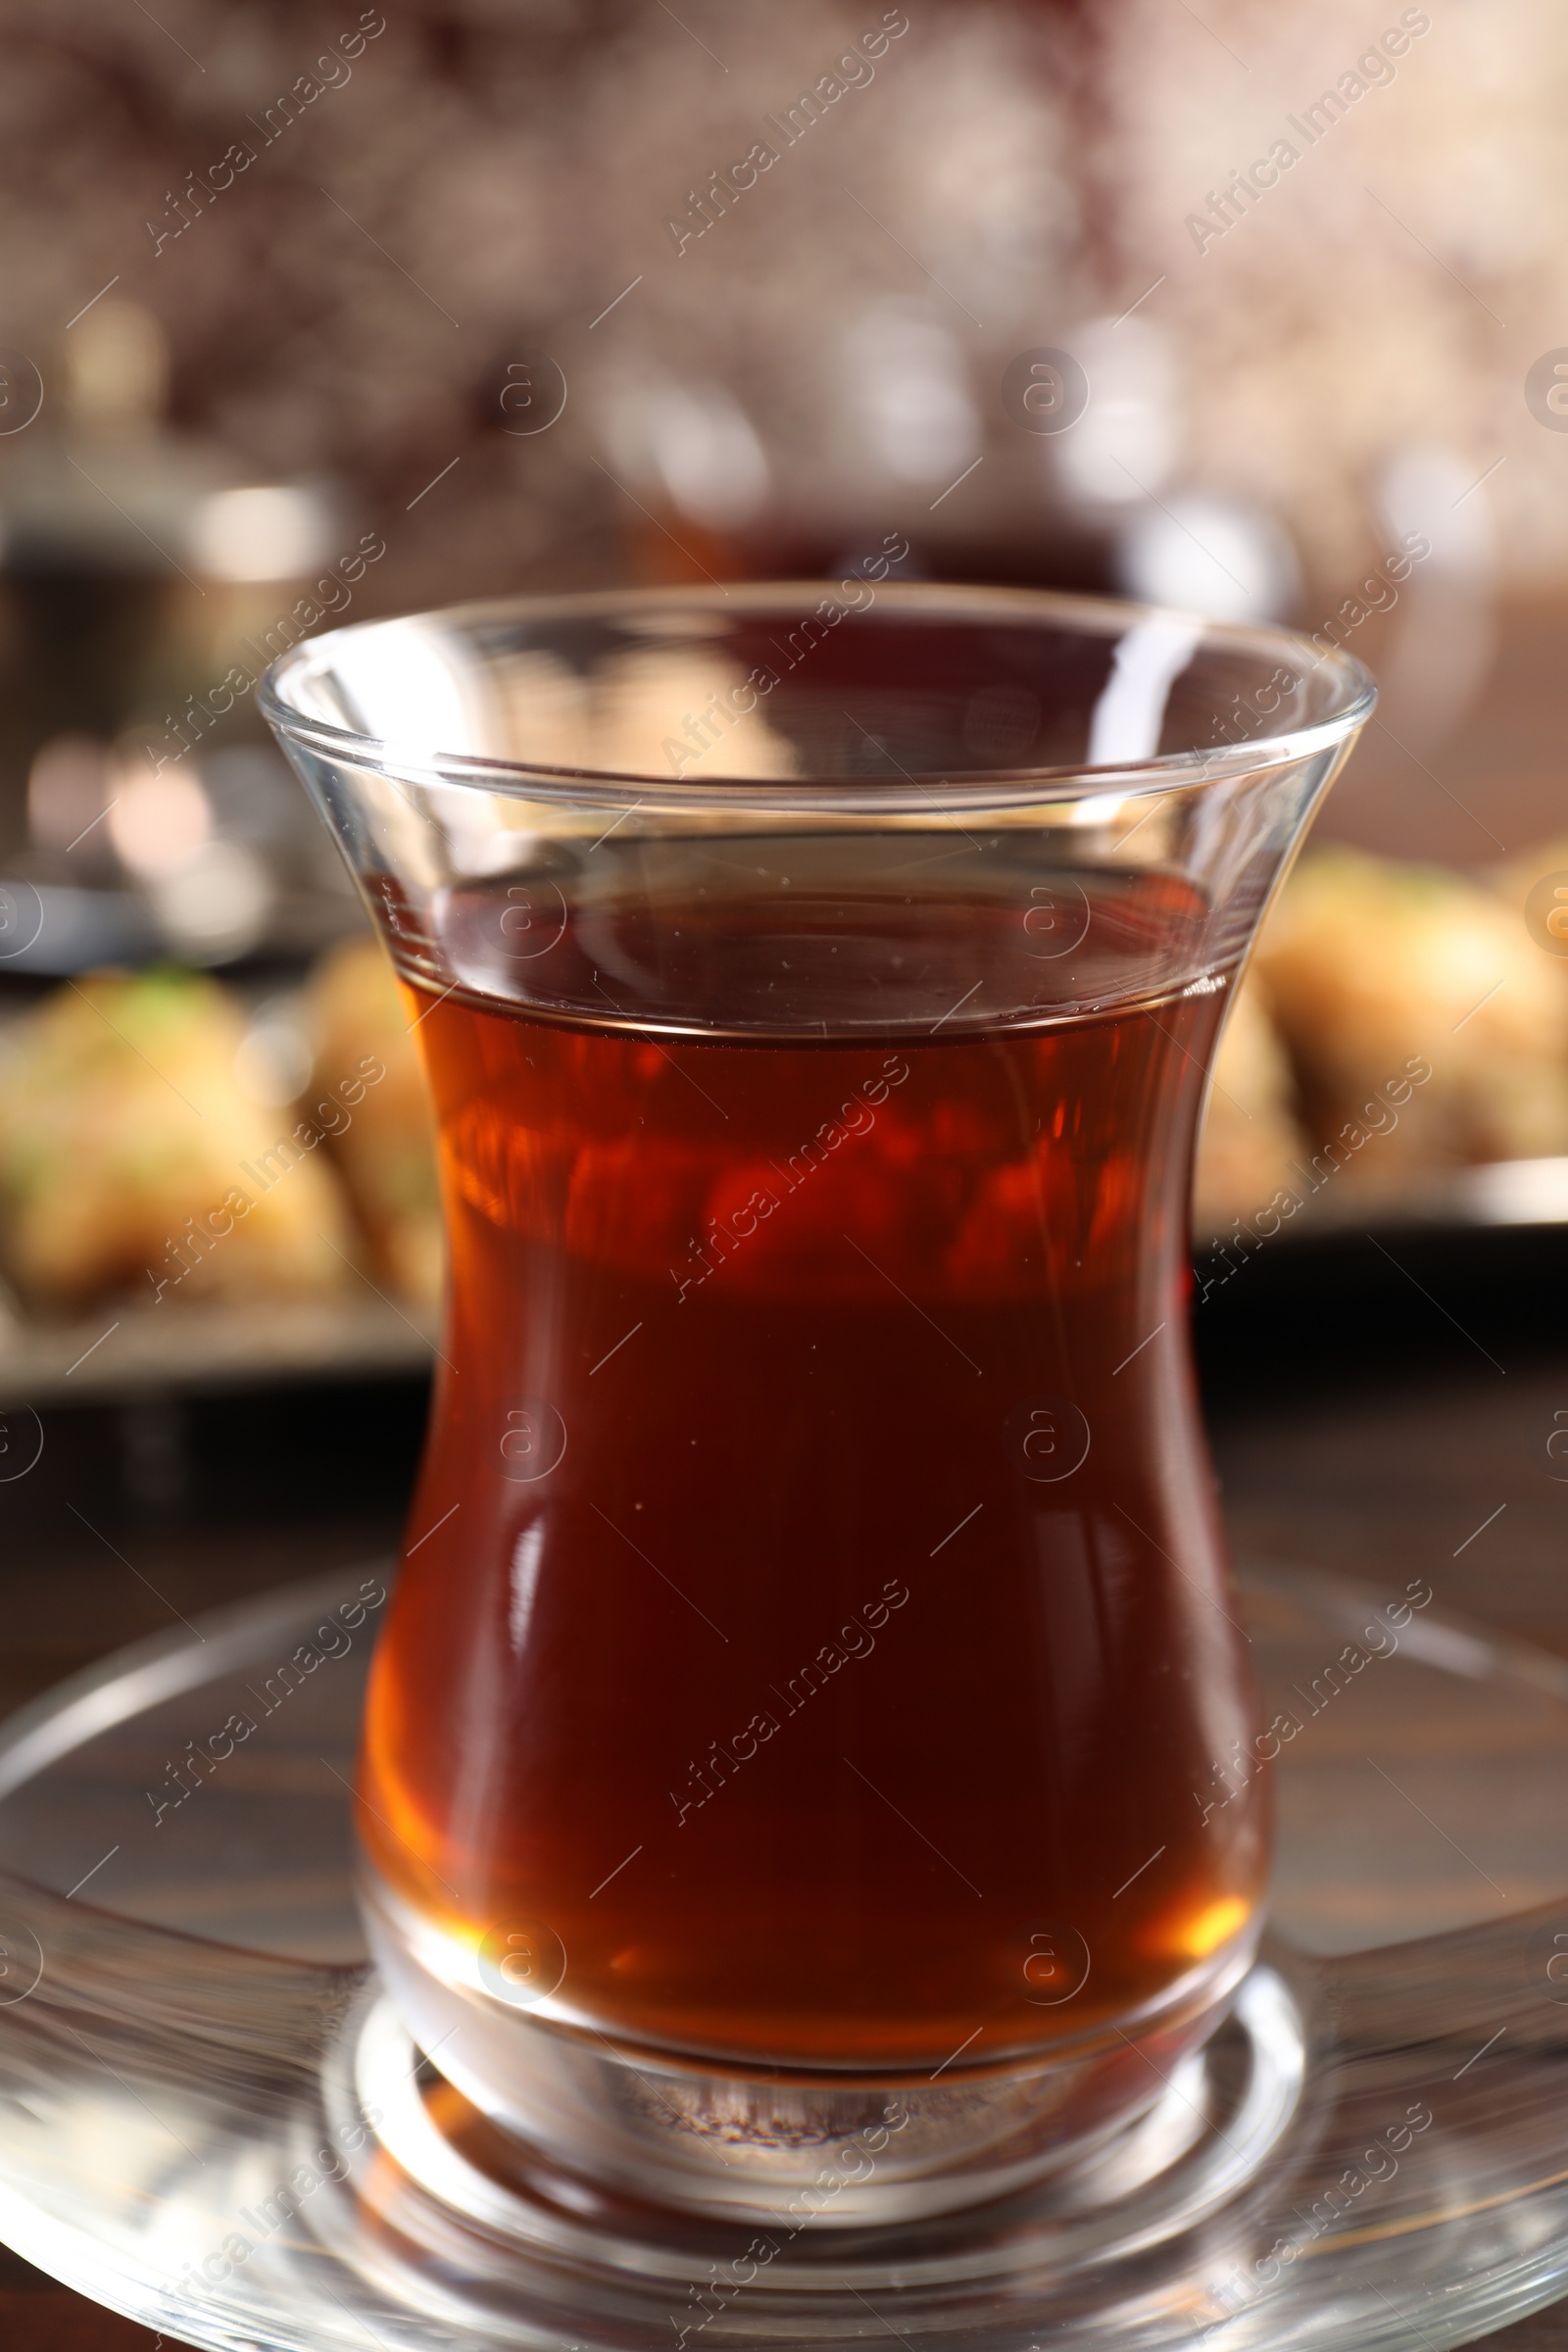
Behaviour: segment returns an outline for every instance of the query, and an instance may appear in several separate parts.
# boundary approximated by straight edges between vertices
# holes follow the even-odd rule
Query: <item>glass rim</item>
[[[948,613],[959,618],[1047,619],[1093,637],[1121,636],[1140,622],[1161,617],[1197,628],[1194,656],[1205,642],[1269,660],[1295,652],[1305,670],[1326,673],[1339,689],[1329,713],[1300,726],[1229,744],[1153,754],[1133,760],[900,771],[899,779],[827,774],[760,780],[715,773],[702,778],[560,766],[468,752],[400,751],[397,743],[310,715],[289,699],[290,688],[337,640],[403,621],[439,621],[448,626],[625,616],[773,612],[798,619],[838,589],[832,580],[785,580],[526,593],[407,613],[370,617],[301,640],[270,664],[257,685],[257,707],[278,736],[307,750],[410,782],[549,801],[658,805],[673,809],[844,809],[928,806],[934,789],[951,793],[959,808],[1152,795],[1285,766],[1337,749],[1367,720],[1379,695],[1375,679],[1360,661],[1337,646],[1325,653],[1299,631],[1279,624],[1223,619],[1172,607],[1053,589],[961,583],[890,581],[876,584],[876,603],[897,614]]]

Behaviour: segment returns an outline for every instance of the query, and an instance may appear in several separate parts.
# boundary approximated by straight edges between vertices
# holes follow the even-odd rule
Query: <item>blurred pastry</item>
[[[1446,870],[1391,862],[1339,849],[1303,861],[1264,925],[1255,966],[1294,1062],[1314,1155],[1330,1151],[1345,1182],[1392,1189],[1414,1175],[1488,1160],[1551,1155],[1568,1150],[1568,993],[1520,921],[1493,893]]]
[[[605,664],[593,681],[593,723],[588,761],[599,772],[682,778],[720,776],[761,780],[794,775],[797,764],[792,748],[768,721],[766,701],[741,668],[698,647],[680,651],[657,647],[623,655]]]
[[[1250,975],[1243,983],[1230,1009],[1215,1063],[1200,1146],[1195,1184],[1194,1234],[1200,1239],[1220,1233],[1237,1218],[1248,1219],[1266,1207],[1281,1187],[1299,1189],[1293,1165],[1304,1148],[1294,1110],[1294,1084],[1289,1060],[1258,987]]]
[[[490,683],[497,752],[541,766],[617,775],[774,778],[796,773],[793,749],[768,722],[763,695],[746,670],[704,648],[648,647],[617,654],[585,676],[538,648],[514,653],[501,661]],[[484,809],[486,824],[509,823],[506,804],[490,803]]]
[[[384,952],[374,939],[364,937],[346,941],[325,957],[313,978],[305,1004],[317,1053],[311,1102],[338,1100],[348,1114],[331,1134],[331,1150],[382,1271],[394,1288],[426,1304],[440,1296],[443,1241],[435,1166],[432,1118],[423,1077],[408,1028],[409,1018]],[[359,1088],[358,1080],[373,1066],[380,1074]]]
[[[175,1300],[333,1295],[347,1279],[354,1246],[340,1188],[320,1149],[321,1131],[293,1110],[268,1111],[248,1092],[235,1065],[244,1020],[224,990],[207,978],[160,968],[135,976],[107,971],[68,984],[6,1031],[0,1086],[0,1229],[7,1271],[24,1293],[40,1303],[69,1309],[109,1294],[128,1294],[161,1308]]]

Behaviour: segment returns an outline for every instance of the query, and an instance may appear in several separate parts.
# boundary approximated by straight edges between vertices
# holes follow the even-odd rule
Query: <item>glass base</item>
[[[584,2172],[598,2184],[683,2212],[771,2224],[782,2213],[820,2229],[908,2223],[998,2200],[1044,2179],[1092,2165],[1163,2096],[1163,2086],[1215,2031],[1253,1956],[1255,1934],[1189,1973],[1149,2012],[1086,2034],[1033,2065],[894,2073],[733,2068],[622,2045],[595,2027],[563,2025],[506,2001],[508,1987],[474,1951],[410,1911],[365,1864],[357,1881],[373,1958],[393,2004],[421,2048],[442,2050],[441,2072],[497,2125],[564,2172]]]
[[[733,2219],[690,2213],[580,2179],[484,2117],[422,2057],[366,1964],[354,1906],[347,1790],[378,1578],[338,1577],[204,1620],[198,1634],[140,1645],[53,1693],[0,1733],[0,2235],[34,2263],[166,2336],[228,2352],[529,2347],[623,2352],[689,2342],[853,2344],[869,2337],[1009,2352],[1058,2345],[1450,2345],[1502,2325],[1568,2289],[1568,2163],[1559,2087],[1568,2037],[1568,1899],[1542,1901],[1568,1874],[1568,1667],[1417,1608],[1389,1647],[1378,1597],[1292,1570],[1247,1579],[1247,1603],[1270,1710],[1299,1724],[1281,1753],[1276,1932],[1211,2041],[1162,2071],[1145,2113],[1049,2179],[958,2213],[877,2226],[844,2206],[892,2155],[852,2132],[824,2137],[810,2186]]]

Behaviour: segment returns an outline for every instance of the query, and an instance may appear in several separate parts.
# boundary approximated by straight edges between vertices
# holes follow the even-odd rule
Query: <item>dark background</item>
[[[1557,130],[1568,90],[1568,27],[1547,6],[1455,0],[1438,10],[1185,0],[923,0],[910,11],[832,1],[412,0],[389,11],[223,0],[82,0],[69,12],[8,0],[0,105],[1,333],[15,377],[0,437],[0,838],[23,839],[22,786],[35,745],[63,725],[140,745],[297,600],[297,581],[220,587],[194,553],[200,497],[224,486],[292,485],[315,499],[322,562],[373,530],[387,552],[354,593],[354,615],[526,586],[818,570],[903,530],[929,574],[1128,586],[1321,626],[1413,526],[1435,551],[1397,599],[1353,632],[1384,682],[1384,709],[1324,826],[1374,845],[1474,865],[1555,828],[1561,604],[1568,567],[1568,440],[1530,373],[1568,336],[1568,171]],[[1074,354],[1095,384],[1090,413],[1068,432],[1027,431],[1002,391],[1008,363],[1041,347]],[[790,145],[775,125],[883,21],[907,24]],[[517,369],[567,390],[556,423],[518,431]],[[1300,159],[1243,206],[1226,182],[1285,136]],[[760,137],[779,157],[748,191],[710,194]],[[1326,89],[1341,110],[1308,147],[1309,109]]]

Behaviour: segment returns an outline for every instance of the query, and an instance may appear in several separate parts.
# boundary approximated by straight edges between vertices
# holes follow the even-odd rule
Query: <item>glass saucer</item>
[[[1218,2036],[1166,2081],[1152,2109],[1073,2172],[997,2205],[900,2230],[705,2222],[641,2205],[554,2171],[468,2107],[413,2046],[367,1966],[350,1889],[349,1791],[363,1683],[386,1574],[376,1567],[293,1588],[122,1653],[59,1689],[0,1731],[0,2236],[38,2266],[168,2337],[232,2352],[525,2347],[579,2352],[878,2341],[1018,2352],[1053,2346],[1445,2346],[1497,2328],[1568,2290],[1568,2147],[1559,2087],[1568,2045],[1568,1665],[1439,1615],[1424,1586],[1389,1598],[1294,1568],[1255,1569],[1242,1581],[1276,1747],[1280,1839],[1272,1936]],[[1194,1802],[1222,1806],[1256,1761],[1234,1755]],[[851,2151],[824,2144],[818,2212],[850,2177]]]

